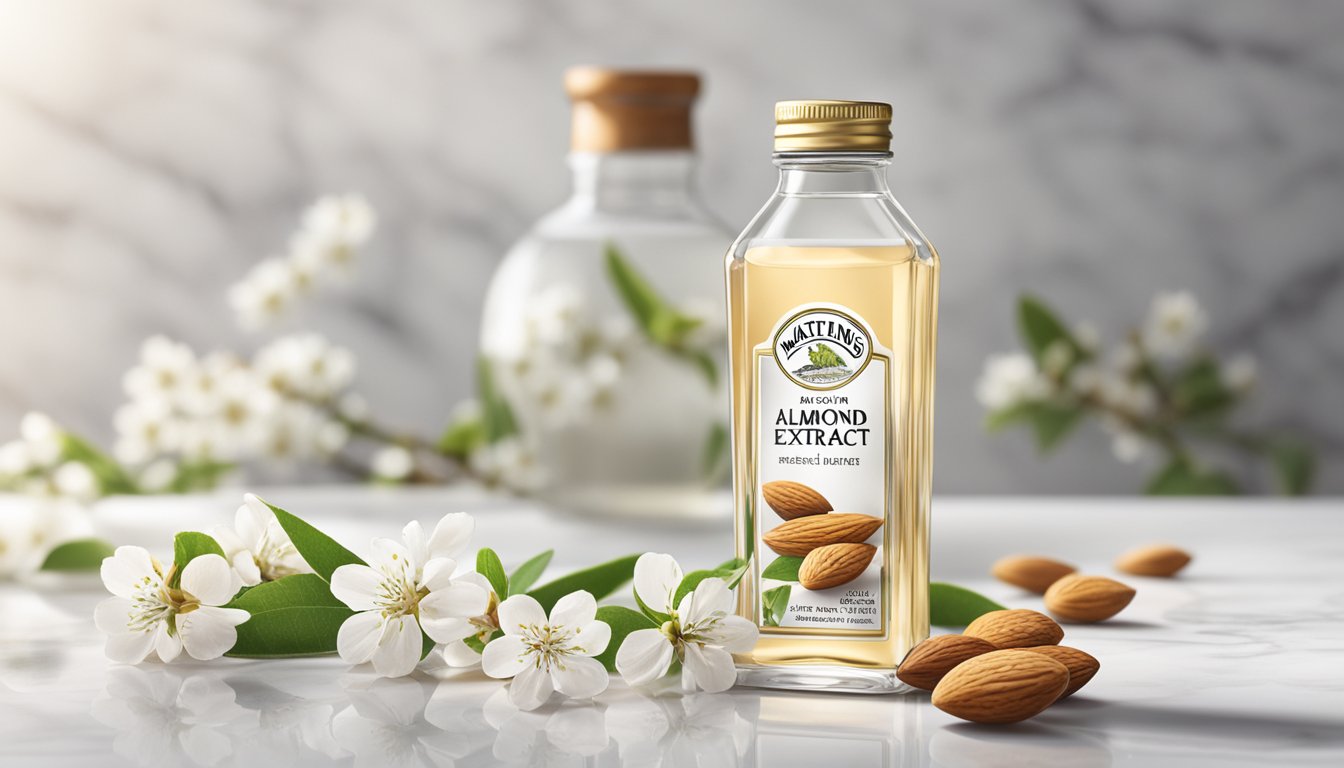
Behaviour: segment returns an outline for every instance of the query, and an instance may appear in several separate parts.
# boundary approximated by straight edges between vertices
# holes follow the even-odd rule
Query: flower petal
[[[126,632],[108,635],[105,647],[105,653],[111,661],[127,664],[137,664],[143,661],[153,648],[155,636],[152,630],[133,632]]]
[[[692,628],[704,624],[733,611],[733,598],[724,580],[712,576],[701,581],[692,592],[684,596],[678,608],[678,614],[684,627]]]
[[[553,689],[553,685],[550,674],[535,666],[528,666],[514,677],[509,689],[509,697],[511,702],[520,709],[527,711],[535,709],[545,703],[549,698]]]
[[[482,654],[477,652],[461,640],[456,640],[445,644],[441,650],[441,654],[445,661],[450,667],[459,668],[470,667],[482,663]]]
[[[476,632],[476,628],[467,620],[486,612],[489,598],[486,592],[474,584],[454,583],[447,588],[430,594],[420,601],[420,624],[428,635],[437,642],[446,643],[462,639]]]
[[[474,519],[468,513],[451,513],[444,516],[437,524],[429,540],[429,557],[449,557],[456,558],[467,549],[474,532]]]
[[[754,623],[742,617],[735,615],[729,615],[722,618],[718,624],[710,631],[706,633],[708,640],[714,645],[720,646],[730,653],[748,653],[755,647],[759,637],[759,629]]]
[[[129,598],[137,587],[147,578],[156,583],[161,579],[154,566],[153,560],[146,549],[136,546],[122,546],[117,548],[112,556],[104,559],[101,565],[100,572],[104,584],[111,593],[120,597]]]
[[[129,629],[130,616],[133,605],[131,601],[125,598],[113,596],[103,600],[95,607],[94,616],[95,625],[97,629],[107,634],[123,634],[133,631]]]
[[[653,610],[663,612],[670,612],[676,607],[671,604],[676,590],[683,578],[682,569],[671,555],[650,552],[643,555],[638,559],[634,571],[634,589],[638,597]]]
[[[380,675],[386,677],[400,677],[411,673],[419,663],[423,647],[423,636],[414,616],[401,616],[389,620],[371,660],[375,670]]]
[[[168,633],[168,622],[160,622],[154,632],[154,649],[156,654],[163,663],[171,663],[179,656],[183,648],[183,643],[180,633],[176,635]]]
[[[576,651],[584,656],[594,656],[606,650],[611,638],[611,628],[606,622],[594,620],[585,625],[581,626],[573,639],[572,644],[582,650]]]
[[[379,538],[373,540],[371,544],[371,556],[367,562],[376,569],[392,573],[408,573],[418,565],[411,558],[409,550],[401,543],[389,538]]]
[[[553,607],[550,614],[549,623],[554,627],[575,628],[586,625],[594,621],[597,607],[596,600],[592,594],[584,590],[580,590],[566,595],[558,600]]]
[[[498,614],[500,627],[506,634],[513,635],[521,634],[526,627],[543,626],[547,624],[546,614],[536,599],[527,594],[511,596],[500,604],[498,608]]]
[[[412,520],[403,528],[402,538],[412,563],[422,565],[431,558],[428,553],[428,539],[419,521]]]
[[[223,557],[215,554],[205,554],[193,558],[182,571],[180,583],[181,589],[198,600],[203,606],[219,606],[229,601],[237,592],[236,575]]]
[[[488,676],[501,679],[513,677],[530,665],[526,655],[527,647],[518,636],[507,635],[497,638],[486,645],[481,656],[482,669]]]
[[[632,686],[645,685],[664,676],[669,669],[673,656],[672,645],[659,629],[650,628],[636,631],[628,635],[617,651],[615,662],[617,669],[628,684]]]
[[[380,573],[367,565],[347,564],[339,567],[333,572],[330,584],[332,594],[354,611],[370,611],[379,607],[376,599],[380,592],[382,577]]]
[[[236,553],[230,561],[243,586],[257,586],[261,581],[261,573],[251,552],[244,550]]]
[[[434,591],[446,588],[453,580],[453,574],[457,567],[456,561],[450,558],[438,557],[424,561],[418,587]]]
[[[247,621],[251,615],[245,610],[204,606],[194,611],[177,616],[177,628],[183,647],[192,658],[199,660],[209,660],[217,658],[231,649],[237,640],[236,626]]]
[[[712,646],[701,647],[689,642],[685,647],[686,654],[685,658],[686,670],[692,674],[695,685],[707,692],[713,693],[723,691],[732,687],[736,680],[736,669],[731,655],[725,650]]]
[[[601,663],[587,656],[568,656],[561,661],[559,665],[553,667],[551,672],[556,690],[567,696],[573,698],[590,698],[606,690],[609,683],[609,675]]]
[[[251,494],[246,494],[244,498],[244,504],[237,509],[235,516],[235,530],[249,548],[255,547],[261,541],[268,531],[270,524],[277,519],[272,510],[256,496]]]
[[[377,648],[383,627],[382,616],[376,611],[365,611],[351,616],[344,621],[338,631],[337,643],[339,656],[348,664],[357,665],[367,662]]]

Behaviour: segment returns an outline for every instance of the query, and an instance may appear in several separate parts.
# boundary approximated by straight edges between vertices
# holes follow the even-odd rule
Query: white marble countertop
[[[1101,574],[1120,550],[1154,541],[1171,541],[1196,553],[1195,563],[1176,581],[1126,577],[1139,594],[1122,616],[1103,625],[1067,626],[1066,640],[1099,658],[1102,671],[1080,694],[1024,724],[991,727],[963,723],[931,707],[926,695],[879,697],[794,694],[738,689],[726,694],[649,699],[616,683],[596,701],[519,714],[493,698],[502,687],[478,674],[431,668],[401,680],[372,680],[331,658],[261,662],[236,660],[127,667],[107,663],[91,620],[92,607],[104,594],[96,578],[51,578],[0,588],[0,764],[9,765],[463,765],[524,764],[722,766],[1344,765],[1344,502],[1102,500],[1097,499],[937,499],[934,530],[934,577],[980,589],[1011,607],[1039,607],[1039,599],[987,579],[988,565],[1001,554],[1028,552],[1059,556]],[[478,514],[478,544],[494,546],[508,562],[554,546],[557,572],[601,557],[648,549],[667,551],[694,565],[718,562],[730,549],[727,521],[693,528],[562,519],[525,504],[464,494],[276,489],[270,499],[320,524],[359,552],[371,535],[395,531],[412,516],[430,522],[444,512],[463,508]],[[223,520],[235,502],[233,494],[215,500],[118,502],[99,508],[98,527],[118,541],[165,547],[173,531]]]

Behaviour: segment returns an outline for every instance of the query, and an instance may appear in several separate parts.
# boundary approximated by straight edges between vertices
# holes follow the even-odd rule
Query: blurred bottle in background
[[[700,80],[692,73],[625,71],[583,67],[566,72],[565,85],[573,104],[570,162],[574,193],[564,205],[541,219],[504,257],[487,292],[482,327],[482,353],[496,386],[512,408],[520,438],[534,450],[539,467],[540,498],[562,509],[585,514],[681,520],[727,516],[731,502],[723,489],[727,478],[726,400],[722,393],[724,351],[723,294],[717,266],[732,237],[696,200],[691,115]]]

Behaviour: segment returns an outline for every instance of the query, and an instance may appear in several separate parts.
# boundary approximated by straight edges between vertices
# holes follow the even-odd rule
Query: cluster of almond
[[[1058,645],[1065,635],[1062,627],[1046,615],[1026,608],[988,612],[968,625],[963,634],[933,636],[915,647],[898,668],[897,677],[911,686],[933,692],[932,704],[954,716],[977,723],[1010,723],[1028,719],[1083,687],[1099,670],[1099,661],[1079,649]]]
[[[1085,686],[1101,668],[1098,660],[1080,649],[1059,645],[1065,634],[1061,626],[1045,614],[1027,609],[990,611],[971,622],[961,635],[933,636],[912,649],[898,669],[897,677],[911,686],[933,692],[931,703],[951,715],[978,723],[1014,723],[1034,716]],[[1106,577],[1077,574],[1074,567],[1048,558],[1018,555],[996,562],[992,573],[1001,580],[1042,595],[1047,609],[1064,621],[1091,622],[1109,619],[1128,605],[1136,593],[1132,588]],[[1114,564],[1118,571],[1143,576],[1172,577],[1191,561],[1189,553],[1166,545],[1145,547],[1122,555]]]
[[[1136,593],[1133,588],[1121,582],[1102,576],[1078,574],[1072,565],[1045,557],[1020,555],[1003,558],[993,565],[992,574],[1002,581],[1043,596],[1046,609],[1059,619],[1079,623],[1103,621],[1114,616],[1129,605]],[[1144,576],[1172,577],[1191,561],[1191,555],[1170,545],[1153,545],[1130,551],[1116,560],[1115,568],[1121,572]]]

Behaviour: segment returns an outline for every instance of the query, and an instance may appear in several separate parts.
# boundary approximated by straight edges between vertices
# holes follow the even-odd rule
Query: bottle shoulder
[[[836,195],[793,195],[773,194],[734,242],[728,255],[729,260],[741,260],[749,249],[760,247],[909,247],[916,258],[936,265],[938,258],[936,250],[894,197],[889,194]]]

